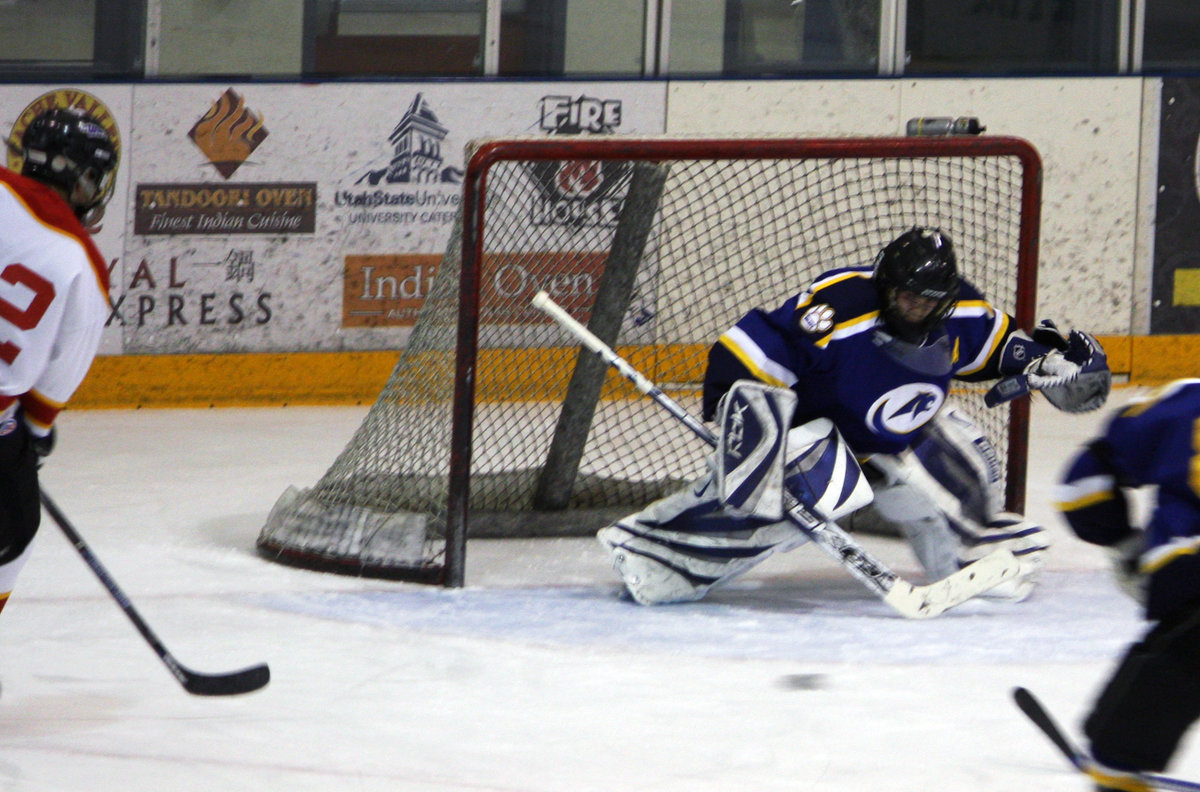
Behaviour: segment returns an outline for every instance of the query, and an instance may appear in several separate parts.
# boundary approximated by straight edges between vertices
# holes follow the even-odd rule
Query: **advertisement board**
[[[660,134],[664,129],[665,87],[644,83],[513,83],[161,84],[89,87],[85,90],[44,86],[0,86],[0,115],[19,139],[20,121],[47,104],[80,106],[100,114],[120,140],[122,158],[115,191],[96,241],[110,262],[113,305],[101,354],[317,351],[393,349],[403,346],[448,241],[461,198],[465,148],[470,140],[500,136],[554,134]],[[572,222],[553,213],[604,210],[601,201],[542,202],[543,222]]]

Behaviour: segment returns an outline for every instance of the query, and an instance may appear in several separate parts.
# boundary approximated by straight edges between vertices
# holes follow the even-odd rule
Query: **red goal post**
[[[583,534],[672,491],[703,472],[707,449],[592,356],[584,353],[528,302],[540,287],[696,415],[707,347],[753,306],[772,308],[828,268],[870,264],[881,247],[912,225],[940,226],[954,240],[963,274],[1026,329],[1034,323],[1042,169],[1037,151],[1025,140],[997,136],[721,139],[600,136],[553,136],[473,142],[464,174],[460,224],[389,382],[350,443],[317,486],[282,496],[259,539],[260,550],[277,560],[363,574],[464,585],[467,537]],[[1027,399],[986,411],[980,389],[962,389],[953,395],[981,424],[1005,460],[1007,506],[1019,512],[1024,504],[1029,410]]]

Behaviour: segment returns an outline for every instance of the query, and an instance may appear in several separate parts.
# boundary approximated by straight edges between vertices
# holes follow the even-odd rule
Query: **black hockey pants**
[[[41,515],[38,478],[38,458],[31,444],[30,434],[21,419],[0,420],[0,564],[7,563],[20,555],[32,540],[38,529]]]
[[[1187,729],[1200,718],[1200,601],[1194,601],[1155,625],[1138,643],[1131,646],[1099,697],[1084,725],[1095,758],[1110,767],[1144,771],[1163,771]]]

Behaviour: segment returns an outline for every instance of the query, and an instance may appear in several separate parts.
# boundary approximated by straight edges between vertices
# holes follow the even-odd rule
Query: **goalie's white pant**
[[[874,503],[868,508],[873,516],[893,527],[907,540],[929,577],[934,580],[942,579],[998,548],[1010,550],[1022,563],[1021,575],[994,588],[982,596],[1019,602],[1029,596],[1043,564],[1050,540],[1045,530],[1016,513],[996,512],[979,522],[965,515],[962,506],[938,484],[912,456],[902,457],[878,455],[863,464],[874,493]]]
[[[613,565],[634,600],[645,605],[699,600],[711,589],[745,572],[775,552],[785,552],[807,542],[806,534],[789,521],[768,521],[731,513],[721,506],[711,477],[706,477],[691,487],[655,502],[643,510],[598,531],[597,538],[610,552]]]

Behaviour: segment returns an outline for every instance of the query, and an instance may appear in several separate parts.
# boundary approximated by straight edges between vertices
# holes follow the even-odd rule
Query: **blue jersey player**
[[[1117,577],[1144,605],[1146,618],[1155,623],[1141,640],[1130,647],[1099,696],[1084,724],[1097,765],[1091,771],[1099,790],[1149,790],[1126,771],[1161,771],[1174,753],[1184,732],[1200,717],[1200,379],[1187,379],[1174,382],[1116,412],[1101,435],[1083,448],[1069,464],[1056,493],[1058,505],[1071,528],[1083,540],[1112,549]],[[1145,528],[1132,525],[1126,491],[1153,487],[1153,505]]]
[[[1004,595],[1018,600],[1027,594],[1047,545],[1043,529],[1002,510],[1000,462],[992,446],[968,415],[947,402],[951,383],[1017,377],[1066,411],[1093,410],[1105,402],[1111,381],[1103,352],[1092,337],[1077,331],[1064,335],[1046,321],[1028,335],[960,275],[952,239],[938,229],[915,227],[882,248],[873,264],[831,270],[772,310],[755,308],[722,335],[710,350],[703,390],[703,416],[720,424],[723,438],[733,425],[742,445],[742,414],[728,415],[731,391],[747,381],[770,390],[785,435],[784,468],[806,439],[827,435],[797,430],[831,423],[865,472],[873,503],[823,514],[828,517],[882,521],[907,538],[930,578],[940,579],[997,547],[1007,547],[1023,558],[1023,577],[1008,583]],[[632,598],[644,604],[693,600],[771,554],[804,543],[797,529],[767,508],[732,508],[722,482],[739,472],[723,470],[729,456],[717,453],[711,476],[599,531]]]

